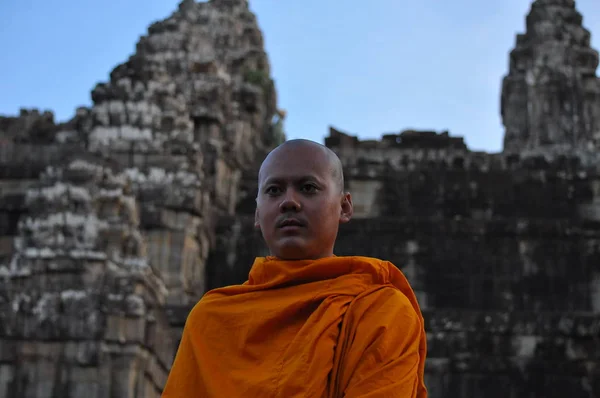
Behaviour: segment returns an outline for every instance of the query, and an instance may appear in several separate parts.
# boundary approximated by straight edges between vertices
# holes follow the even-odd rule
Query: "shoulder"
[[[368,291],[357,297],[354,303],[350,306],[351,316],[355,322],[365,322],[373,326],[381,326],[386,327],[396,325],[401,323],[405,325],[410,324],[414,325],[415,327],[422,326],[420,316],[408,297],[401,291],[393,286],[383,286]]]
[[[205,293],[192,308],[188,315],[187,322],[196,324],[204,322],[208,319],[213,320],[221,317],[225,313],[232,311],[232,308],[238,308],[243,306],[244,302],[243,298],[240,294],[249,289],[239,285],[234,285],[211,290]]]
[[[378,283],[385,284],[389,283],[394,284],[397,278],[403,279],[404,275],[396,265],[389,261],[374,257],[358,256],[348,256],[343,258],[351,263],[352,268],[359,269],[363,271],[366,271],[375,276]]]
[[[185,328],[191,328],[196,329],[200,327],[205,324],[206,319],[209,315],[211,306],[209,301],[205,295],[195,304],[189,312],[186,321]]]

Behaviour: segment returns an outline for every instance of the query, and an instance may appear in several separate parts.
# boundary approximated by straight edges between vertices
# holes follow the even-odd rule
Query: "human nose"
[[[294,190],[288,189],[283,197],[283,199],[279,206],[282,213],[293,211],[300,211],[301,207],[300,201],[296,197]]]

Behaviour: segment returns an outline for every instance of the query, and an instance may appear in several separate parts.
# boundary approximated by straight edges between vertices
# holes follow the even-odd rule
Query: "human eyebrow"
[[[290,185],[296,187],[301,187],[310,184],[314,186],[318,190],[322,190],[326,188],[326,184],[320,179],[316,176],[312,175],[302,175],[300,176],[294,176],[286,178],[278,176],[274,177],[269,177],[260,185],[259,190],[260,192],[265,193],[269,190],[274,187],[278,187],[280,190],[283,186]]]
[[[270,177],[265,180],[262,185],[264,186],[268,185],[279,184],[284,184],[288,181],[293,184],[299,184],[307,182],[314,182],[322,185],[322,181],[316,176],[312,175],[304,175],[302,176],[296,176],[287,178],[279,177]]]
[[[321,180],[316,176],[312,175],[304,175],[306,176],[301,176],[295,179],[296,183],[314,182],[320,184],[321,184]]]
[[[270,177],[263,181],[262,185],[261,183],[261,188],[263,188],[270,185],[279,185],[283,183],[284,183],[284,179],[277,177]]]

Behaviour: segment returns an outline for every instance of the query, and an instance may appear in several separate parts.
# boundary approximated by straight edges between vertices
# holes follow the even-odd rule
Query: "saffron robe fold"
[[[272,257],[259,257],[255,261],[245,284],[215,289],[205,294],[189,314],[178,350],[162,396],[166,398],[223,398],[308,397],[312,398],[371,397],[426,398],[427,394],[423,379],[426,350],[426,338],[423,319],[414,293],[403,273],[389,262],[367,257],[333,257],[316,260],[283,261]]]

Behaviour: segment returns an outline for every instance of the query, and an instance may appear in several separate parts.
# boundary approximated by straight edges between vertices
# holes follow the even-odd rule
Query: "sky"
[[[509,51],[514,47],[515,35],[525,31],[525,18],[532,0],[485,1],[481,0],[360,0],[250,0],[251,10],[255,13],[264,36],[278,95],[279,108],[287,110],[285,127],[288,138],[305,138],[320,142],[328,135],[328,127],[332,126],[363,139],[376,139],[387,133],[397,133],[405,129],[449,130],[451,135],[463,136],[470,149],[496,152],[502,149],[503,129],[500,116],[500,93],[502,77],[507,73]],[[106,81],[112,69],[131,55],[140,36],[146,33],[150,23],[168,17],[177,7],[179,0],[105,0],[101,2],[85,0],[1,0],[0,47],[3,53],[0,64],[0,114],[16,115],[22,107],[53,111],[57,121],[66,121],[72,117],[77,106],[91,106],[90,92],[96,83]],[[578,0],[575,4],[584,17],[584,26],[592,32],[592,47],[600,50],[600,0]]]

